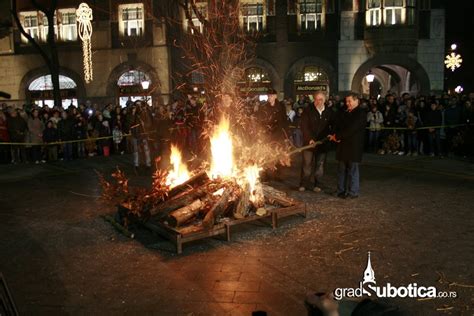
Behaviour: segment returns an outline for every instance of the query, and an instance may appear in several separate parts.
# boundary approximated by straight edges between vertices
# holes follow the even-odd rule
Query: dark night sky
[[[463,62],[461,67],[453,72],[450,70],[445,71],[446,84],[445,89],[451,89],[459,85],[464,86],[464,93],[474,91],[474,14],[474,1],[470,0],[445,0],[446,18],[446,50],[448,51],[452,43],[456,43],[458,47],[456,51],[462,56]]]

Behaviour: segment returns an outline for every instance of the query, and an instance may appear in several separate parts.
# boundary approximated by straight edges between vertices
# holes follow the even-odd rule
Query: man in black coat
[[[325,140],[332,130],[333,118],[333,111],[325,106],[326,95],[321,92],[314,93],[314,102],[307,107],[304,111],[301,118],[301,128],[303,135],[303,145],[306,146],[321,140]],[[321,192],[320,181],[323,175],[326,156],[328,149],[327,143],[324,143],[311,150],[305,150],[303,153],[303,162],[301,171],[300,186],[299,191],[304,191],[309,188],[315,192]]]
[[[338,197],[344,198],[348,197],[356,199],[359,195],[359,163],[361,162],[364,145],[366,121],[366,111],[359,106],[359,99],[357,94],[351,93],[345,99],[347,108],[339,113],[336,125],[336,133],[329,138],[337,143],[336,158],[339,163],[338,170],[338,182],[337,193]]]
[[[257,117],[262,127],[265,139],[266,139],[273,144],[282,145],[285,143],[286,137],[285,133],[287,133],[289,126],[284,105],[277,99],[277,92],[273,89],[268,89],[268,98],[267,102],[261,105],[257,113]],[[263,179],[268,180],[280,180],[282,169],[278,165],[276,170],[264,170]]]

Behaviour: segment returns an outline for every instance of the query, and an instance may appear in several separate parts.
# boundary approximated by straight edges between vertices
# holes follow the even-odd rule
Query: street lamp
[[[145,97],[145,101],[147,105],[149,105],[148,102],[148,90],[150,85],[150,81],[146,79],[142,81],[141,80],[141,85],[146,94]]]
[[[459,85],[454,89],[456,93],[460,94],[464,90],[462,86]]]
[[[148,80],[143,80],[141,83],[141,87],[142,85],[143,90],[148,90],[150,83],[150,81]]]
[[[369,69],[369,71],[366,75],[366,79],[368,83],[372,83],[374,81],[375,77],[375,76]]]

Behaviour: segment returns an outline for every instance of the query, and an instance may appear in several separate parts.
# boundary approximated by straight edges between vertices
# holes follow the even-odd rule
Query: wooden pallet
[[[267,219],[271,219],[271,227],[275,230],[278,226],[278,219],[293,215],[301,215],[306,218],[307,212],[307,207],[305,203],[296,203],[295,205],[277,208],[268,210],[267,214],[263,216],[254,215],[241,219],[236,219],[225,221],[215,225],[212,229],[206,230],[196,231],[188,233],[183,233],[176,229],[160,222],[153,223],[149,222],[142,224],[148,229],[172,242],[176,247],[176,252],[181,255],[183,244],[185,243],[225,234],[226,240],[231,242],[231,228],[234,226],[246,223],[258,221],[263,221]]]

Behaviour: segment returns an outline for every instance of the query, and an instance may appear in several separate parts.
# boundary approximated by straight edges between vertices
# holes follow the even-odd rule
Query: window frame
[[[138,2],[136,3],[132,3],[122,4],[118,5],[118,15],[119,29],[119,33],[121,37],[133,38],[142,37],[145,35],[145,8],[143,3]],[[124,15],[127,10],[127,15],[134,11],[135,11],[136,17],[133,19],[124,19]],[[138,33],[132,34],[131,29],[136,29]],[[133,28],[130,25],[131,22],[136,23]],[[141,12],[141,19],[139,16]]]
[[[297,6],[296,11],[298,27],[299,31],[307,33],[318,31],[324,27],[324,19],[326,8],[326,1],[322,0],[297,0]],[[314,4],[314,9],[312,10],[307,8],[308,4],[310,5]],[[310,21],[314,21],[314,23],[311,23],[314,27],[314,28],[309,27],[310,23],[307,22]],[[309,17],[315,18],[313,20],[307,19]],[[305,8],[303,13],[303,4]]]
[[[39,41],[41,40],[41,34],[39,20],[39,12],[37,11],[23,11],[25,12],[20,12],[20,22],[23,28],[29,35],[33,37],[34,40]],[[31,20],[33,17],[36,21],[36,26],[26,26],[26,19]],[[21,41],[26,44],[28,43],[28,39],[22,34],[21,35]],[[35,31],[37,32],[30,32],[31,30]],[[36,35],[32,35],[32,33],[36,33]]]
[[[250,33],[255,32],[261,32],[265,30],[266,26],[266,16],[265,3],[261,1],[249,1],[241,3],[241,25],[245,31]],[[249,13],[250,7],[254,7],[255,14]],[[250,26],[251,24],[255,24],[256,28],[251,30]]]
[[[77,27],[76,15],[75,8],[69,8],[65,9],[58,9],[59,14],[57,15],[60,17],[59,22],[59,40],[66,42],[70,42],[77,41],[78,36]],[[70,23],[64,24],[66,15]],[[72,35],[70,39],[67,35]],[[72,21],[70,19],[72,15]],[[74,21],[73,23],[70,22]]]

